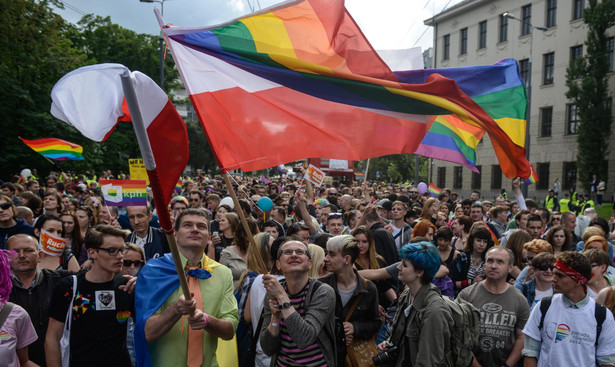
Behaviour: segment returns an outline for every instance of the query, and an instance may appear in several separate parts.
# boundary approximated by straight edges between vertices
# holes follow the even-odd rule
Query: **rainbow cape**
[[[83,155],[82,157],[83,150],[82,146],[61,139],[53,138],[46,138],[34,140],[27,140],[20,137],[18,138],[33,150],[47,158],[60,161],[69,160],[84,160]]]
[[[431,74],[423,82],[412,84],[392,72],[375,51],[345,8],[343,0],[304,0],[286,2],[253,15],[215,27],[187,28],[168,26],[163,29],[178,69],[219,166],[223,172],[239,168],[245,171],[252,171],[310,157],[324,157],[343,160],[359,160],[391,154],[414,153],[427,133],[435,116],[456,115],[463,125],[477,127],[490,135],[504,172],[508,177],[529,177],[529,164],[525,158],[525,149],[514,142],[494,119],[453,80],[438,73]]]

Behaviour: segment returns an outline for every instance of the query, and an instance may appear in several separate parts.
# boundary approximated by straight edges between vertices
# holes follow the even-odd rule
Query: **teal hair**
[[[416,270],[423,270],[424,274],[421,281],[424,284],[432,282],[441,264],[441,259],[438,250],[431,242],[424,241],[422,242],[408,244],[402,247],[401,252],[401,259],[410,261],[415,269]]]

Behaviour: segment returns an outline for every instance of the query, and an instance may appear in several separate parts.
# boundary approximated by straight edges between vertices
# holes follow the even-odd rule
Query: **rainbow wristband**
[[[206,313],[204,313],[205,319],[205,327],[207,327],[209,323],[209,315]]]

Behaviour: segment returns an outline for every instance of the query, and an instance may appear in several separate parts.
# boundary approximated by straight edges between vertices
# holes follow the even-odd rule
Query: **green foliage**
[[[370,162],[367,180],[394,182],[395,183],[410,182],[415,180],[415,176],[416,156],[411,154],[400,154],[396,155],[390,155],[371,159]],[[427,183],[429,166],[429,159],[424,157],[419,157],[419,182],[423,181]],[[367,161],[361,161],[356,164],[356,170],[365,170]],[[380,177],[376,176],[376,172],[380,172]]]
[[[566,84],[568,88],[566,95],[577,107],[580,120],[577,139],[578,145],[577,165],[578,169],[578,177],[587,192],[592,174],[597,174],[598,177],[607,177],[607,164],[605,158],[608,152],[608,143],[611,132],[612,117],[611,112],[612,107],[611,96],[608,87],[608,75],[609,61],[607,57],[607,38],[606,31],[615,24],[615,0],[588,0],[589,7],[585,9],[584,20],[588,27],[587,39],[585,43],[587,51],[586,55],[577,59],[567,70],[567,79]]]
[[[204,133],[199,123],[191,120],[186,121],[189,143],[190,141],[189,150],[189,158],[188,165],[195,171],[199,168],[211,173],[218,173],[219,171],[214,157]]]

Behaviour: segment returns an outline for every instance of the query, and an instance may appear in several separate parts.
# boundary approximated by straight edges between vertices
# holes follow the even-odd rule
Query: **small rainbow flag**
[[[106,206],[147,206],[147,197],[146,180],[100,180],[100,186]]]
[[[429,186],[428,195],[432,197],[438,197],[442,191],[443,190],[435,185],[436,184],[430,183]]]
[[[539,179],[535,170],[532,164],[530,164],[530,168],[531,172],[530,176],[528,178],[524,179],[526,184],[529,185],[533,184],[539,181]]]
[[[47,158],[60,161],[69,160],[84,160],[83,155],[82,157],[83,150],[82,146],[61,139],[53,138],[48,138],[33,140],[27,140],[20,137],[18,138],[36,152]]]
[[[174,190],[180,193],[181,193],[183,188],[183,184],[182,180],[178,180],[178,182],[177,182]]]

